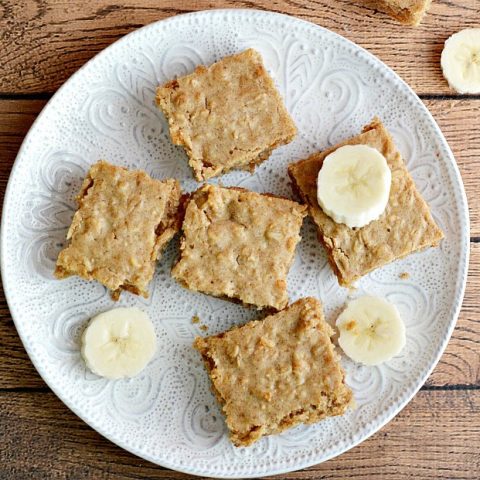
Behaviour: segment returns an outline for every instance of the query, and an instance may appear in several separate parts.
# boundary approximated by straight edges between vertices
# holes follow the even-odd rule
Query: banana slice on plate
[[[401,352],[406,342],[405,327],[397,309],[394,305],[382,298],[371,296],[363,296],[350,302],[347,307],[337,319],[336,324],[340,334],[338,342],[345,354],[355,361],[368,365],[378,365],[390,359]]]
[[[458,92],[464,94],[480,94],[480,28],[472,28],[470,29],[465,29],[449,37],[446,42],[441,57],[441,64],[444,76],[451,87]]]
[[[93,317],[83,334],[81,353],[88,368],[95,374],[111,379],[116,379],[135,376],[144,369],[153,356],[156,350],[156,337],[153,325],[145,312],[137,308],[118,308],[110,310]]]
[[[388,204],[391,182],[391,171],[384,156],[377,149],[364,145],[347,145],[337,149],[326,157],[319,172],[317,182],[317,193],[318,203],[325,213],[338,223],[343,223],[351,228],[364,226],[380,217]]]

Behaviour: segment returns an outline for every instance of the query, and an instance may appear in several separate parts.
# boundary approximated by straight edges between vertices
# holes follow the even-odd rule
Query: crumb
[[[353,285],[350,285],[347,287],[348,291],[348,297],[350,297],[356,293],[358,289],[357,287]]]
[[[407,272],[403,272],[399,274],[399,278],[403,280],[406,280],[410,278],[410,274]]]
[[[200,318],[196,315],[194,315],[191,320],[192,325],[193,324],[196,324],[200,322]]]
[[[206,325],[200,325],[200,327],[199,327],[202,331],[206,332],[208,330],[208,326]]]

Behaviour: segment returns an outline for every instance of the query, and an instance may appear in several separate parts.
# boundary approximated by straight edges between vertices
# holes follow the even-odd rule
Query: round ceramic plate
[[[82,419],[106,437],[131,452],[166,467],[200,475],[223,477],[249,477],[281,473],[322,462],[356,445],[388,422],[420,388],[443,352],[454,326],[462,300],[467,271],[469,229],[466,199],[456,163],[436,123],[412,90],[378,59],[342,37],[310,23],[282,15],[257,11],[225,10],[182,15],[141,28],[100,53],[69,80],[48,103],[25,139],[10,177],[3,212],[1,245],[3,282],[13,318],[30,358],[47,384]],[[211,63],[250,46],[260,51],[300,132],[294,142],[279,149],[251,175],[242,171],[222,176],[221,183],[292,197],[286,170],[287,164],[357,134],[375,115],[380,117],[391,131],[418,186],[446,236],[439,247],[419,253],[375,271],[358,282],[357,295],[368,293],[384,296],[397,305],[407,326],[407,344],[401,355],[381,367],[367,367],[342,359],[358,407],[342,416],[266,438],[249,448],[236,448],[229,442],[224,421],[198,354],[191,347],[194,336],[206,334],[190,320],[197,314],[211,335],[258,316],[258,312],[182,288],[169,275],[179,244],[172,242],[157,269],[147,300],[125,292],[117,305],[103,286],[74,277],[59,282],[52,273],[75,208],[74,198],[90,165],[100,159],[131,168],[144,170],[156,178],[176,177],[187,191],[197,188],[183,151],[170,143],[166,122],[153,103],[155,87],[176,76],[191,72],[196,65]],[[104,309],[130,305],[146,310],[154,322],[159,343],[157,355],[141,374],[130,380],[108,381],[88,372],[79,354],[79,337],[89,318]],[[310,222],[306,220],[288,281],[290,300],[309,295],[322,299],[330,322],[350,292],[338,285]],[[409,272],[409,279],[400,280],[400,273]]]

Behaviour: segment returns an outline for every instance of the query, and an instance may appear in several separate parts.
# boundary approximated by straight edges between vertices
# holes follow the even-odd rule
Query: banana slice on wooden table
[[[444,76],[453,89],[462,94],[480,94],[480,28],[465,29],[449,37],[446,42],[441,57],[441,64]]]

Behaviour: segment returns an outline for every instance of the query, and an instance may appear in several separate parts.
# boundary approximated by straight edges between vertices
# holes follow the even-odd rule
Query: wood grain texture
[[[455,329],[444,353],[439,363],[425,384],[429,386],[451,386],[472,385],[480,388],[480,350],[479,346],[480,334],[480,300],[478,296],[480,289],[480,243],[471,243],[470,254],[470,266],[463,306]]]
[[[480,350],[479,346],[480,332],[480,313],[478,293],[480,289],[480,243],[472,243],[470,270],[465,298],[461,313],[451,339],[439,363],[427,381],[427,387],[456,387],[467,386],[480,388]],[[0,354],[0,389],[11,389],[42,388],[46,387],[31,363],[24,349],[10,316],[3,292],[0,290]]]
[[[480,136],[478,132],[478,126],[480,122],[480,99],[465,99],[445,100],[436,99],[423,101],[437,121],[445,136],[454,154],[461,172],[469,201],[471,221],[471,237],[480,237],[480,202],[476,201],[479,185],[478,173],[480,169]],[[2,152],[2,160],[0,164],[0,202],[3,202],[3,196],[10,171],[23,138],[38,114],[46,103],[46,100],[0,100],[0,152]]]
[[[395,480],[412,478],[431,479],[476,479],[480,468],[480,451],[478,441],[480,434],[480,390],[466,391],[421,391],[399,416],[368,440],[339,457],[319,465],[283,476],[267,478],[314,479],[377,478]],[[0,424],[4,433],[3,444],[0,453],[0,478],[17,478],[40,479],[54,478],[77,479],[178,479],[195,478],[184,474],[163,469],[136,457],[109,442],[91,429],[71,412],[51,393],[4,393],[0,394]]]
[[[21,144],[25,136],[36,117],[43,107],[46,102],[40,100],[26,101],[0,100],[0,202],[0,209],[3,209],[3,200],[6,187],[12,166]]]
[[[0,66],[0,93],[53,92],[74,72],[90,58],[122,36],[144,25],[180,13],[215,8],[254,8],[290,14],[328,28],[365,47],[394,69],[420,94],[441,94],[451,93],[441,74],[439,59],[445,39],[460,29],[480,25],[480,8],[477,0],[434,0],[431,9],[420,26],[416,28],[403,26],[381,13],[368,8],[363,0],[183,0],[100,0],[93,2],[67,2],[63,0],[3,0],[0,4],[0,49],[3,54]]]
[[[478,195],[480,182],[479,176],[480,168],[480,136],[477,129],[480,124],[480,100],[456,99],[454,100],[424,100],[425,104],[435,118],[452,150],[460,170],[467,195],[470,210],[471,232],[471,237],[480,237],[480,203],[476,200]]]
[[[441,361],[428,380],[427,385],[433,386],[472,385],[480,386],[480,350],[477,345],[480,334],[480,300],[476,297],[480,287],[480,243],[472,243],[470,273],[464,306],[452,338]],[[452,148],[462,173],[470,203],[472,226],[472,236],[480,236],[480,202],[475,201],[479,184],[478,173],[480,169],[480,137],[477,133],[476,119],[480,118],[480,100],[429,100],[424,102],[437,120]],[[18,336],[8,311],[3,292],[0,292],[0,359],[0,388],[41,388],[45,385],[30,362]],[[47,101],[41,100],[2,100],[0,104],[0,150],[3,154],[0,166],[0,196],[3,196],[5,186],[16,154],[26,132]]]
[[[41,389],[47,389],[46,385],[35,369],[26,352],[16,330],[8,309],[3,290],[0,285],[0,386],[0,390],[5,389],[26,389],[30,388]],[[0,440],[2,435],[0,425]]]

